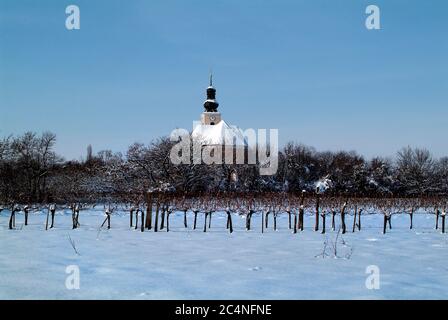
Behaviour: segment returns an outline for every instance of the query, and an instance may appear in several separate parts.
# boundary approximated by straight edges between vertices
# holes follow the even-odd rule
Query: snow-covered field
[[[266,233],[260,234],[261,218],[255,215],[252,222],[253,230],[248,232],[244,230],[245,217],[233,216],[235,232],[229,235],[225,227],[226,219],[224,214],[214,213],[211,228],[207,233],[202,232],[203,215],[198,216],[198,230],[191,230],[193,214],[189,213],[188,230],[183,227],[183,213],[173,214],[170,219],[170,232],[137,231],[129,229],[129,215],[123,212],[112,215],[112,229],[99,231],[99,226],[104,219],[102,210],[80,211],[81,228],[71,230],[71,213],[59,211],[56,217],[56,228],[44,231],[46,213],[38,212],[31,213],[28,226],[23,226],[23,213],[17,215],[16,230],[8,230],[9,211],[0,212],[0,299],[411,299],[448,298],[448,236],[434,229],[434,215],[418,214],[414,217],[414,230],[409,230],[409,216],[399,215],[392,217],[392,229],[385,235],[381,234],[382,215],[363,216],[361,232],[351,233],[352,217],[348,216],[349,231],[337,245],[339,258],[321,256],[326,238],[332,243],[337,235],[329,229],[332,220],[327,218],[327,235],[312,231],[313,217],[308,216],[305,221],[305,232],[292,234],[288,227],[287,214],[278,219],[278,231],[272,231],[272,219]],[[80,269],[80,290],[68,290],[65,285],[67,265],[77,265]],[[370,265],[377,265],[380,271],[380,290],[366,289],[366,268]],[[74,242],[79,255],[74,252],[69,236]]]

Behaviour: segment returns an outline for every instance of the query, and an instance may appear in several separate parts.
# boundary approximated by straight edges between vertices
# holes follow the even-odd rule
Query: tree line
[[[125,154],[106,150],[94,153],[91,146],[87,146],[87,154],[83,160],[66,160],[55,152],[56,135],[50,132],[40,134],[28,132],[17,136],[11,135],[0,139],[0,202],[5,204],[12,203],[66,203],[112,201],[137,202],[148,191],[204,194],[229,192],[250,193],[285,193],[325,191],[327,195],[347,197],[439,197],[448,195],[448,157],[436,158],[426,149],[404,147],[393,158],[377,157],[367,159],[354,151],[317,151],[312,147],[291,142],[287,144],[279,151],[278,172],[271,176],[259,175],[259,164],[222,164],[216,165],[194,164],[173,164],[170,160],[170,151],[175,142],[170,141],[168,137],[159,138],[148,144],[135,143],[129,146]]]

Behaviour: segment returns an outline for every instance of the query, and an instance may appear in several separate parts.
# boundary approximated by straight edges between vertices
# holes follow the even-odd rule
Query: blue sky
[[[50,130],[58,135],[57,151],[69,159],[85,156],[87,144],[92,144],[95,152],[101,149],[125,151],[127,146],[136,141],[146,143],[179,127],[189,129],[202,111],[209,70],[213,69],[220,109],[226,121],[244,128],[278,128],[281,145],[290,140],[314,146],[319,150],[355,150],[367,157],[375,155],[392,156],[399,148],[409,145],[429,148],[436,156],[448,155],[447,123],[448,117],[448,2],[416,0],[361,1],[355,0],[262,1],[136,0],[129,1],[99,0],[46,1],[0,0],[0,136],[25,132]],[[374,3],[381,8],[381,30],[370,31],[365,28],[365,7]],[[81,30],[69,31],[65,28],[65,7],[71,4],[79,5],[81,13]]]

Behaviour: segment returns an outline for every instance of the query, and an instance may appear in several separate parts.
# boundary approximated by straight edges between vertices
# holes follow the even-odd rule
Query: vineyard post
[[[27,206],[24,207],[24,212],[25,218],[24,225],[27,226],[28,224],[28,219],[29,207]]]
[[[156,208],[155,219],[154,228],[154,232],[158,232],[158,222],[159,216],[160,204],[160,200],[161,199],[157,198]]]
[[[206,232],[207,226],[207,220],[208,212],[205,212],[204,215],[204,225],[203,232]]]
[[[297,223],[298,225],[297,218],[297,210],[294,210],[294,227],[293,232],[294,234],[297,233]]]
[[[346,232],[346,228],[345,217],[346,209],[348,201],[349,200],[345,201],[341,209],[341,218],[342,230],[342,234],[345,234]]]
[[[356,224],[357,213],[358,213],[357,205],[355,203],[354,210],[354,217],[352,230],[353,234],[355,232]]]
[[[321,233],[324,234],[325,234],[326,230],[325,231],[326,221],[326,214],[325,210],[322,210],[321,214],[322,220],[322,229]]]
[[[316,198],[315,215],[315,226],[314,231],[318,231],[319,229],[319,213],[320,197],[318,192],[316,189]]]
[[[197,225],[197,216],[199,211],[196,209],[194,209],[193,212],[194,213],[194,217],[193,230],[195,230]]]
[[[443,210],[441,215],[442,221],[442,233],[445,233],[445,220],[446,214],[446,210],[447,209]]]
[[[145,211],[143,208],[141,211],[141,232],[144,232],[145,226]]]
[[[436,223],[435,228],[437,231],[439,223],[439,218],[440,212],[438,208],[436,210]]]
[[[152,226],[152,212],[153,198],[152,193],[148,192],[147,193],[147,212],[145,226],[148,230],[151,230]]]
[[[132,206],[131,205],[130,212],[130,228],[134,227],[133,226],[133,217],[135,208]]]
[[[303,190],[301,196],[300,204],[299,209],[299,226],[300,231],[303,231],[304,229],[304,204],[305,190]]]

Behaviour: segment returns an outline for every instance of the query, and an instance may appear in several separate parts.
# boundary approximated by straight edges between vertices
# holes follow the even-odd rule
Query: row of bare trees
[[[269,227],[269,219],[271,219],[273,230],[277,230],[277,218],[279,214],[288,214],[288,228],[292,229],[294,233],[304,230],[304,213],[315,215],[313,230],[326,233],[326,218],[331,216],[331,229],[336,231],[337,219],[342,233],[360,231],[362,227],[362,216],[369,214],[383,214],[383,233],[392,228],[391,219],[393,215],[404,214],[409,216],[409,228],[414,229],[413,218],[416,211],[435,215],[435,229],[439,229],[439,221],[441,221],[442,233],[445,233],[445,218],[448,211],[448,199],[443,197],[413,198],[398,198],[394,197],[384,198],[359,197],[353,198],[342,196],[330,196],[317,193],[308,193],[303,191],[298,194],[284,193],[232,194],[226,193],[196,196],[148,193],[146,207],[148,216],[144,227],[152,230],[152,217],[154,208],[155,219],[154,232],[159,231],[158,224],[158,217],[160,212],[162,221],[160,229],[164,228],[165,214],[168,222],[169,214],[175,211],[183,212],[184,225],[187,229],[187,212],[194,214],[194,222],[193,229],[196,229],[197,213],[203,213],[204,219],[204,233],[207,229],[207,221],[210,228],[213,212],[227,212],[226,228],[232,233],[232,213],[246,216],[246,230],[252,230],[251,220],[254,214],[261,214],[261,233]],[[349,215],[352,222],[351,229],[348,220]]]
[[[445,218],[448,211],[448,199],[443,197],[413,198],[398,198],[394,197],[384,198],[334,196],[317,193],[308,193],[304,191],[300,193],[223,193],[211,194],[160,192],[156,191],[139,194],[139,198],[133,194],[133,199],[121,208],[129,212],[129,227],[143,231],[151,229],[155,232],[164,231],[170,232],[170,217],[175,212],[182,213],[184,228],[198,229],[198,218],[203,218],[202,230],[206,232],[212,225],[212,217],[217,212],[225,212],[227,217],[225,226],[231,234],[233,230],[232,215],[237,214],[245,217],[245,227],[248,231],[253,229],[252,219],[255,214],[261,216],[261,224],[260,228],[262,233],[269,228],[278,229],[277,219],[280,214],[288,216],[288,227],[294,234],[303,231],[305,227],[304,214],[315,216],[314,223],[311,227],[316,231],[325,233],[327,228],[327,219],[331,219],[329,225],[333,231],[340,227],[341,233],[361,231],[362,225],[362,216],[370,214],[380,214],[384,216],[382,228],[385,234],[392,226],[391,219],[393,215],[404,214],[409,216],[409,228],[413,229],[414,225],[413,220],[414,215],[417,211],[435,215],[435,229],[440,229],[445,233]],[[28,225],[28,214],[31,210],[42,209],[42,207],[31,208],[27,206],[22,207],[15,205],[10,208],[9,228],[14,230],[17,212],[24,212],[24,226]],[[74,203],[67,206],[72,212],[73,229],[80,227],[79,216],[81,209],[91,206],[85,204]],[[101,227],[107,223],[107,228],[111,228],[111,218],[118,207],[109,205],[104,207],[106,217]],[[48,213],[46,224],[48,230],[50,214],[51,218],[50,228],[53,228],[56,205],[44,206]],[[192,220],[190,227],[188,220]]]

